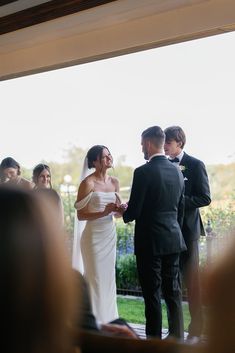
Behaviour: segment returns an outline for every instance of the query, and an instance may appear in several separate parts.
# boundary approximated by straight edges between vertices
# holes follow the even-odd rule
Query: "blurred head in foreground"
[[[59,195],[54,189],[50,188],[38,188],[34,190],[40,200],[41,198],[45,205],[45,203],[46,203],[51,206],[51,212],[53,212],[55,217],[55,222],[59,225],[63,226],[64,224],[64,211],[62,201]]]
[[[3,324],[1,344],[6,347],[5,352],[32,353],[40,352],[47,353],[65,353],[70,349],[69,325],[72,324],[74,308],[74,292],[71,269],[64,250],[63,245],[60,241],[63,237],[57,235],[62,231],[61,227],[57,227],[58,222],[54,221],[54,215],[37,195],[18,189],[0,188],[0,276],[1,280],[0,303],[0,311]]]

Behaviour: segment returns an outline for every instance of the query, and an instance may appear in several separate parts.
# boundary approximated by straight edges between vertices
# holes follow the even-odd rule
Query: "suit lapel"
[[[184,154],[180,162],[179,166],[184,177],[184,180],[188,180],[188,177],[190,173],[189,172],[190,157],[184,152]]]
[[[187,162],[189,156],[184,152],[184,154],[180,162],[180,165],[185,166],[185,165]]]

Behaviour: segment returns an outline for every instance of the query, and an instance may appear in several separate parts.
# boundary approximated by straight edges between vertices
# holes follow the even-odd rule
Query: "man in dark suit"
[[[211,201],[209,183],[205,166],[203,162],[186,154],[183,150],[186,140],[185,134],[181,127],[177,126],[172,126],[165,129],[166,139],[164,148],[166,153],[174,164],[181,170],[184,177],[185,185],[185,205],[183,226],[182,231],[187,248],[187,250],[181,254],[180,262],[180,266],[187,290],[190,315],[191,321],[188,329],[189,333],[188,338],[191,342],[197,342],[202,332],[203,326],[203,320],[201,302],[199,266],[199,252],[198,241],[201,235],[205,235],[203,226],[199,211],[200,207],[209,205]]]
[[[164,154],[164,148],[165,134],[159,126],[154,126],[149,128],[142,133],[142,150],[144,154],[144,158],[150,162],[135,169],[131,193],[127,209],[123,212],[123,219],[125,223],[135,220],[135,236],[134,240],[138,274],[143,293],[145,304],[146,328],[146,334],[148,337],[152,336],[161,337],[162,325],[161,298],[161,289],[166,303],[169,315],[169,335],[182,339],[183,337],[183,320],[181,300],[181,289],[179,283],[179,255],[181,251],[186,249],[180,227],[183,216],[183,199],[184,183],[182,173],[170,163]]]

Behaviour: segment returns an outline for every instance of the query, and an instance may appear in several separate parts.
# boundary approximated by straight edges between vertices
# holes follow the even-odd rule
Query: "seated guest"
[[[33,184],[28,180],[22,177],[19,163],[16,161],[11,157],[6,157],[8,158],[3,159],[0,165],[0,169],[2,180],[3,182],[8,183],[10,184],[8,185],[18,186],[22,187],[26,189],[31,189],[33,188]]]
[[[15,352],[20,353],[70,353],[72,348],[72,340],[70,328],[73,324],[73,317],[76,310],[74,299],[78,297],[76,293],[70,266],[64,250],[64,244],[58,234],[62,232],[62,228],[58,226],[57,222],[47,203],[40,199],[34,194],[21,189],[4,186],[0,188],[0,276],[1,280],[0,305],[1,319],[3,323],[1,331],[1,344],[4,348],[4,352],[11,353]]]

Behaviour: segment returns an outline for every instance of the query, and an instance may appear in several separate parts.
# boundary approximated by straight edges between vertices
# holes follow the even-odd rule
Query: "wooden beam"
[[[86,10],[118,0],[53,0],[18,12],[13,14],[8,15],[0,18],[0,35],[15,31],[24,28],[48,21],[78,12]],[[10,1],[5,2],[9,3]]]
[[[0,0],[0,6],[6,5],[17,1],[18,0]]]

